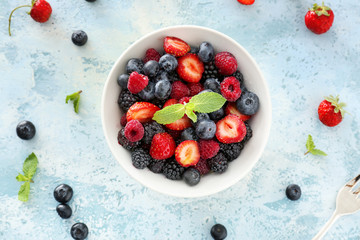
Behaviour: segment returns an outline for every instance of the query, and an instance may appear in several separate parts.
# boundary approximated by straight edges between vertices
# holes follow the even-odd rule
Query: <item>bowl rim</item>
[[[234,185],[246,176],[254,167],[261,157],[268,142],[272,123],[272,107],[270,94],[268,85],[259,67],[254,59],[243,46],[230,37],[219,31],[206,27],[195,25],[174,25],[155,30],[146,34],[129,45],[116,60],[107,76],[102,92],[101,103],[101,117],[102,127],[107,144],[111,151],[112,155],[125,171],[128,174],[137,182],[146,187],[156,192],[169,196],[184,198],[196,198],[209,196],[223,191]],[[267,115],[269,121],[265,121],[265,126],[266,132],[263,133],[264,139],[255,156],[256,160],[251,163],[247,171],[244,171],[239,178],[233,178],[233,181],[229,181],[226,185],[220,188],[213,188],[205,193],[194,195],[186,195],[179,193],[163,191],[157,188],[155,188],[150,184],[145,181],[141,181],[133,174],[125,168],[117,158],[114,150],[111,144],[112,140],[107,133],[105,126],[105,108],[104,106],[106,97],[105,96],[112,76],[116,70],[118,65],[121,60],[132,48],[132,47],[150,36],[166,31],[181,29],[190,29],[188,28],[207,31],[221,36],[231,42],[244,53],[251,62],[259,76],[261,81],[265,88],[264,93],[264,97],[269,101],[260,104],[270,109]]]

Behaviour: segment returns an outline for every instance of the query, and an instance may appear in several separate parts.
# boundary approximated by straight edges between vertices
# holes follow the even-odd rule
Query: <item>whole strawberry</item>
[[[11,32],[10,28],[11,22],[11,18],[14,12],[15,11],[20,8],[27,7],[31,7],[30,12],[27,13],[37,22],[43,23],[47,21],[50,17],[52,12],[52,9],[49,3],[45,0],[32,0],[31,5],[24,5],[17,7],[10,13],[9,20],[9,25],[8,29],[9,33],[9,36],[11,36]]]
[[[333,23],[334,19],[334,14],[332,10],[327,6],[324,5],[323,1],[321,6],[320,6],[316,4],[313,5],[313,8],[309,9],[309,10],[305,16],[305,25],[306,25],[308,29],[317,34],[321,34],[327,32],[331,27]]]
[[[346,111],[343,108],[347,105],[344,103],[339,103],[339,96],[333,97],[335,96],[330,95],[329,97],[325,97],[325,100],[322,101],[319,106],[318,109],[319,120],[325,125],[331,127],[333,127],[339,124],[342,120]]]

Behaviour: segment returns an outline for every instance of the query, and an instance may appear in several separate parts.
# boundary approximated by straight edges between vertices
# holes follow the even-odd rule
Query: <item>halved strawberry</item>
[[[203,71],[204,73],[204,66],[203,62],[199,59],[197,55],[192,53],[189,53],[184,56],[183,56],[178,59],[178,63],[177,72],[181,78],[185,81],[189,82],[193,82],[195,83],[200,81],[202,77]]]
[[[149,154],[150,152],[151,157],[157,160],[163,160],[169,158],[174,155],[175,149],[175,142],[173,138],[172,138],[170,134],[163,132],[164,133],[159,133],[155,134],[152,140]]]
[[[251,5],[256,1],[254,0],[237,0],[238,2],[244,5]]]
[[[153,104],[148,102],[137,102],[133,104],[129,109],[126,116],[127,122],[131,121],[132,120],[137,120],[143,123],[151,121],[156,111],[160,110],[160,108]]]
[[[251,115],[245,115],[239,112],[236,106],[236,103],[234,102],[228,102],[228,103],[225,109],[225,114],[227,115],[232,114],[237,116],[243,121],[249,120],[251,117]]]
[[[163,47],[166,53],[173,55],[177,57],[183,56],[188,52],[190,51],[190,46],[184,41],[183,40],[176,37],[174,37],[168,36],[164,38],[164,42]]]
[[[217,122],[216,127],[217,127],[215,135],[218,140],[223,143],[232,143],[241,142],[244,138],[246,134],[246,127],[243,121],[239,120],[241,119],[235,115],[230,114],[225,117]]]
[[[183,130],[191,126],[191,120],[185,115],[180,119],[179,119],[172,123],[164,125],[169,129],[174,130]],[[176,104],[179,102],[175,99],[170,99],[166,101],[163,107],[164,108],[171,105]]]
[[[200,159],[200,154],[199,147],[197,142],[193,140],[187,140],[180,143],[175,150],[175,158],[176,160],[181,166],[186,167],[192,166],[197,164]]]

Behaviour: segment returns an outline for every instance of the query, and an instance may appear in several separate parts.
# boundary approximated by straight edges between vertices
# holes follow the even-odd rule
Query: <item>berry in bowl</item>
[[[176,26],[158,30],[143,37],[131,45],[120,57],[114,65],[105,83],[102,99],[102,121],[104,133],[111,152],[125,170],[135,179],[145,186],[162,193],[178,197],[201,197],[216,193],[225,189],[236,183],[250,171],[261,156],[268,139],[271,123],[271,105],[269,92],[266,82],[254,60],[241,45],[226,35],[208,28],[196,26]]]

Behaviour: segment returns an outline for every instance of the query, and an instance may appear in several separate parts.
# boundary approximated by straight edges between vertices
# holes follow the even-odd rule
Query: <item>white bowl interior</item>
[[[135,179],[147,187],[161,193],[173,196],[190,198],[193,197],[201,197],[216,193],[225,189],[236,183],[246,175],[253,167],[260,157],[266,145],[269,135],[271,124],[271,101],[267,84],[254,60],[243,47],[229,37],[217,31],[202,27],[196,26],[176,26],[158,30],[143,37],[131,45],[119,58],[114,65],[106,81],[103,92],[102,101],[102,121],[104,133],[108,144],[113,155],[125,170]],[[135,57],[142,58],[147,48],[154,48],[162,52],[163,39],[167,36],[175,36],[182,39],[193,46],[198,46],[201,42],[206,41],[210,42],[214,47],[216,52],[225,51],[231,52],[236,58],[239,66],[238,68],[244,76],[246,87],[250,90],[257,94],[260,100],[260,107],[258,112],[252,118],[250,124],[253,130],[253,136],[245,146],[239,158],[231,162],[227,171],[222,174],[209,174],[203,177],[198,185],[191,187],[187,185],[184,181],[174,181],[166,179],[164,175],[160,174],[155,174],[147,169],[141,170],[135,168],[132,164],[130,157],[130,153],[118,144],[117,139],[118,130],[121,128],[120,123],[121,112],[118,106],[117,101],[120,92],[120,88],[117,84],[117,77],[121,74],[125,72],[125,67],[128,60]]]

